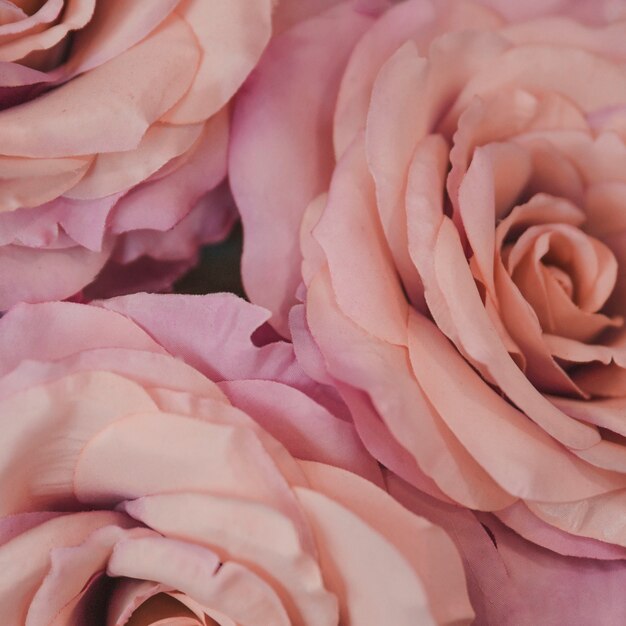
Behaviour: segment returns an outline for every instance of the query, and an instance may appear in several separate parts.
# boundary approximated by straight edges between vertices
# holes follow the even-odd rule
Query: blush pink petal
[[[55,361],[92,349],[123,347],[127,349],[165,354],[165,350],[135,324],[123,315],[98,307],[60,302],[52,302],[36,305],[20,304],[3,316],[0,322],[0,352],[2,356],[0,363],[0,375],[5,376],[24,360]],[[93,332],[97,328],[106,329],[106,332]]]
[[[152,396],[155,401],[154,388],[166,388],[170,391],[192,393],[198,398],[209,398],[225,401],[225,396],[214,383],[180,360],[168,355],[141,350],[110,347],[106,347],[89,349],[57,360],[53,363],[40,362],[27,359],[0,380],[0,398],[7,397],[11,394],[28,389],[29,387],[51,382],[61,377],[67,372],[106,371],[126,377],[152,390]]]
[[[0,46],[15,39],[35,32],[39,32],[57,19],[62,11],[64,3],[63,0],[49,0],[43,3],[40,9],[31,15],[25,14],[20,8],[10,1],[3,0],[0,4]],[[6,19],[12,17],[18,19]]]
[[[251,336],[269,317],[268,312],[259,307],[253,306],[230,294],[216,294],[208,297],[139,294],[105,301],[98,304],[129,317],[149,334],[174,356],[178,356],[213,380],[262,379],[285,383],[307,393],[312,385],[296,362],[292,346],[283,342],[279,342],[260,347],[254,345]],[[233,336],[228,329],[237,328],[237,333]],[[204,337],[202,342],[195,341],[198,336]]]
[[[272,1],[268,0],[217,0],[207,3],[202,0],[182,0],[175,11],[189,24],[202,51],[202,55],[196,75],[190,88],[179,103],[164,116],[163,121],[175,124],[190,124],[200,122],[216,112],[226,104],[256,64],[270,38]]]
[[[112,254],[112,261],[121,264],[122,273],[125,265],[130,268],[132,263],[147,259],[157,262],[181,262],[184,267],[191,268],[194,264],[199,253],[199,249],[203,244],[219,242],[227,236],[237,218],[232,202],[219,188],[202,196],[185,216],[172,227],[166,230],[148,228],[130,231],[117,238],[115,247]],[[98,293],[97,284],[86,287],[85,293]],[[116,295],[122,295],[130,292],[116,291]],[[113,295],[113,292],[104,291],[105,294]],[[148,278],[161,279],[158,275],[152,277]],[[129,268],[129,276],[133,272]]]
[[[49,520],[64,514],[59,512],[42,512],[36,511],[27,513],[19,513],[11,515],[7,515],[0,518],[0,546],[8,542],[23,533]]]
[[[16,209],[35,207],[55,199],[78,183],[85,175],[94,160],[90,157],[75,157],[64,159],[18,159],[0,156],[0,175],[2,182],[0,189],[0,200],[1,204],[0,215]]]
[[[53,246],[62,240],[61,230],[75,242],[92,251],[97,252],[101,251],[104,243],[108,215],[119,196],[108,197],[87,204],[70,200],[62,196],[48,203],[28,209],[20,209],[0,214],[0,245],[16,244],[35,248]]]
[[[327,186],[334,162],[330,135],[335,95],[343,66],[354,43],[371,23],[372,19],[359,13],[348,3],[342,3],[326,12],[300,23],[277,37],[268,48],[255,71],[238,96],[233,122],[229,169],[233,193],[242,215],[245,235],[242,269],[244,284],[250,299],[272,311],[272,323],[280,333],[288,335],[288,311],[293,302],[293,294],[300,280],[298,268],[300,254],[296,245],[300,220],[309,202]],[[272,281],[267,281],[268,270],[272,275]],[[308,104],[305,108],[301,104],[304,98]],[[305,160],[297,155],[308,155]]]
[[[4,28],[10,25],[14,24],[27,18],[27,14],[18,6],[8,0],[0,0],[0,24],[2,28]]]
[[[189,35],[189,28],[181,18],[171,17],[156,33],[125,53],[66,84],[62,89],[51,91],[28,103],[0,112],[0,132],[3,137],[1,152],[5,155],[39,157],[59,157],[128,150],[136,147],[150,125],[175,104],[188,88],[193,78],[198,61],[199,54]],[[108,132],[103,132],[102,120],[106,120]]]
[[[365,477],[373,482],[380,484],[381,479],[378,465],[366,452],[357,436],[353,425],[334,416],[321,406],[297,390],[282,384],[271,381],[253,380],[222,382],[219,386],[226,394],[233,404],[249,415],[269,433],[282,442],[293,456],[299,459],[315,461],[343,468]]]
[[[274,8],[272,19],[272,31],[275,36],[303,21],[307,20],[329,9],[335,5],[339,4],[346,0],[312,0],[304,4],[298,0],[281,0]]]

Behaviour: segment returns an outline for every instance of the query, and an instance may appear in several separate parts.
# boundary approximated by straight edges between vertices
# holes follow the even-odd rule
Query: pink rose
[[[626,539],[626,349],[626,70],[624,2],[473,2],[406,0],[375,16],[345,1],[276,37],[246,86],[236,107],[231,154],[231,182],[245,227],[244,280],[251,299],[272,309],[275,328],[293,337],[302,365],[318,380],[335,385],[351,409],[362,440],[377,459],[413,485],[443,501],[482,511],[495,511],[502,522],[526,538],[554,550],[603,558],[622,558]],[[257,163],[263,164],[255,178],[249,174]]]
[[[32,302],[70,297],[88,285],[87,296],[124,292],[141,287],[164,288],[193,263],[200,244],[218,240],[227,233],[236,215],[229,199],[218,186],[225,176],[229,120],[228,101],[255,64],[271,35],[271,0],[150,0],[142,3],[123,0],[53,0],[12,3],[2,0],[0,7],[0,133],[0,311],[19,301]]]
[[[404,508],[375,483],[383,484],[380,469],[362,447],[352,425],[324,408],[333,404],[333,391],[308,379],[295,362],[291,345],[281,342],[257,348],[249,338],[267,318],[265,312],[230,295],[200,297],[138,295],[100,302],[98,306],[69,303],[18,305],[0,321],[0,493],[0,618],[6,625],[145,624],[338,625],[468,623],[472,617],[460,558],[447,533]]]

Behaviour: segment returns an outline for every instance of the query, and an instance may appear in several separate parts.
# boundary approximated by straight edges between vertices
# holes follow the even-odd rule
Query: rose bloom
[[[350,408],[366,448],[395,473],[440,501],[494,514],[493,524],[504,524],[538,545],[581,558],[623,559],[626,542],[626,326],[626,20],[622,2],[473,2],[409,0],[386,7],[343,1],[276,37],[243,90],[236,106],[230,164],[231,184],[243,217],[246,240],[243,260],[244,282],[252,300],[272,309],[275,329],[293,338],[302,365],[318,380],[335,385]]]
[[[269,38],[271,27],[271,0],[151,0],[144,2],[121,0],[1,0],[0,5],[0,311],[19,301],[34,302],[71,297],[88,285],[85,296],[130,292],[138,287],[164,289],[194,262],[199,245],[224,238],[236,214],[227,194],[217,187],[225,176],[229,124],[227,102],[255,64]]]
[[[408,511],[384,491],[381,470],[363,448],[351,424],[330,412],[337,401],[331,390],[309,379],[295,362],[292,345],[282,342],[258,348],[250,337],[267,318],[265,312],[233,296],[158,296],[138,295],[88,305],[75,303],[21,304],[0,320],[0,507],[0,622],[7,625],[123,625],[174,624],[182,626],[366,625],[467,624],[472,618],[461,560],[446,532]]]

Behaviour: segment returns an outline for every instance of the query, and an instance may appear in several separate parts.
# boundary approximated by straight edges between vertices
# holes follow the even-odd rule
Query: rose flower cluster
[[[0,623],[9,626],[410,626],[475,624],[481,626],[617,626],[626,623],[626,127],[626,0],[149,0],[0,0]],[[227,270],[241,278],[247,301],[204,280],[194,296],[180,294],[182,275],[215,276],[216,251],[197,266],[203,247],[226,240],[237,219],[244,229],[240,263]]]

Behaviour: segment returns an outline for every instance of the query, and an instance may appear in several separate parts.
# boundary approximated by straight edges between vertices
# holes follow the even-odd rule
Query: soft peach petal
[[[264,504],[228,497],[210,496],[206,494],[174,494],[145,497],[126,504],[125,508],[130,515],[162,533],[213,548],[223,561],[232,560],[247,563],[248,568],[274,587],[292,620],[330,626],[336,618],[336,602],[332,594],[325,589],[319,569],[304,546],[292,521]],[[175,513],[182,504],[189,513],[182,518]]]
[[[357,13],[349,3],[343,3],[299,24],[275,38],[238,97],[233,122],[229,169],[233,193],[242,215],[245,237],[242,265],[244,285],[251,300],[272,310],[274,327],[283,334],[288,335],[287,315],[299,280],[299,252],[296,245],[300,219],[309,202],[327,186],[334,163],[330,136],[335,92],[338,88],[342,68],[355,41],[372,22],[371,18]],[[268,270],[273,275],[272,281],[267,281]],[[304,98],[308,104],[305,108],[300,105]],[[276,176],[283,182],[279,185],[275,184]],[[297,158],[306,153],[307,159]]]
[[[435,16],[435,9],[431,1],[408,0],[394,5],[379,18],[363,35],[355,45],[342,78],[334,114],[333,135],[334,152],[337,159],[341,157],[356,137],[366,126],[372,89],[377,75],[387,60],[397,50],[422,27],[430,26]]]
[[[433,616],[438,624],[455,624],[470,620],[473,614],[467,595],[466,584],[459,555],[447,534],[438,527],[430,524],[424,519],[411,515],[385,492],[376,491],[375,487],[351,474],[326,465],[308,462],[302,464],[313,489],[327,496],[356,515],[393,544],[420,576],[425,589]]]
[[[144,5],[129,4],[123,0],[107,0],[107,2],[96,1],[93,17],[87,25],[75,33],[72,45],[72,53],[66,65],[53,72],[54,76],[64,80],[92,69],[112,59],[138,43],[159,26],[180,2],[180,0],[154,0]]]
[[[100,528],[112,525],[128,527],[134,524],[126,515],[107,511],[97,511],[64,515],[47,521],[22,534],[0,547],[1,574],[0,579],[0,600],[2,604],[2,616],[7,624],[25,623],[28,608],[34,594],[46,575],[51,565],[50,549],[78,545]]]
[[[256,64],[270,38],[272,1],[267,0],[215,0],[208,4],[202,0],[182,0],[175,11],[189,24],[202,51],[200,63],[192,85],[180,102],[164,116],[163,121],[176,124],[188,124],[200,122],[224,106]]]
[[[66,84],[62,89],[52,91],[26,104],[0,112],[0,129],[3,139],[1,151],[4,155],[20,156],[55,157],[93,154],[97,152],[112,152],[131,149],[138,145],[149,126],[171,107],[189,87],[198,61],[198,53],[189,35],[189,28],[181,18],[171,17],[156,33],[125,53]],[[109,132],[103,133],[103,119]]]
[[[347,626],[374,626],[388,621],[399,626],[421,624],[427,625],[434,624],[423,587],[418,577],[400,552],[387,540],[365,523],[356,515],[331,499],[313,490],[297,488],[297,495],[313,527],[320,552],[320,559],[326,580],[339,594],[339,620]],[[350,541],[344,541],[349,533]]]
[[[12,211],[16,209],[34,207],[54,199],[70,189],[83,178],[94,160],[90,157],[77,157],[62,159],[18,159],[7,157],[0,157],[0,178],[2,182],[0,190],[1,213]]]
[[[473,76],[464,87],[453,107],[453,111],[461,112],[474,96],[493,91],[505,84],[514,83],[520,87],[533,91],[547,90],[556,91],[571,99],[586,112],[623,102],[626,98],[626,84],[624,80],[624,70],[601,57],[589,53],[581,49],[537,44],[517,46],[503,53],[498,60]],[[538,66],[542,67],[540,73],[534,69]]]
[[[75,465],[82,448],[95,433],[127,413],[153,410],[157,407],[144,389],[128,380],[106,372],[88,372],[66,377],[51,383],[30,388],[0,401],[3,415],[21,415],[28,420],[28,429],[23,428],[22,420],[3,421],[3,442],[7,449],[2,459],[1,474],[4,483],[3,490],[2,514],[39,509],[58,503],[74,503],[74,477]],[[37,455],[28,452],[38,449]]]
[[[328,370],[337,380],[367,391],[385,426],[402,448],[416,460],[421,470],[429,476],[444,493],[458,501],[470,504],[476,508],[500,508],[512,503],[512,498],[497,485],[465,450],[427,402],[420,387],[407,366],[407,349],[389,344],[369,335],[341,314],[334,302],[327,274],[321,274],[310,285],[307,300],[307,317],[313,336],[324,354]],[[360,413],[353,410],[356,420]]]
[[[548,523],[576,536],[586,537],[626,547],[626,529],[622,512],[624,505],[625,491],[622,489],[600,495],[595,498],[568,503],[527,503],[530,510],[541,519]]]
[[[438,283],[447,303],[447,310],[453,319],[461,344],[473,360],[487,367],[491,377],[518,407],[556,439],[571,448],[583,449],[595,444],[600,437],[594,429],[571,421],[537,392],[507,354],[486,317],[478,293],[465,263],[458,236],[450,220],[446,218],[442,223],[433,252]],[[438,312],[429,301],[432,314],[437,320]],[[464,307],[453,305],[459,299],[464,302]]]
[[[55,618],[87,585],[94,575],[106,571],[107,562],[117,543],[135,537],[152,534],[148,529],[125,530],[128,523],[125,519],[126,524],[122,526],[115,525],[105,526],[94,531],[81,544],[68,546],[54,547],[50,550],[50,569],[31,600],[24,626],[47,626],[54,623]]]
[[[92,17],[97,0],[66,0],[61,20],[57,23],[44,30],[23,36],[11,42],[0,46],[0,61],[17,61],[34,51],[51,49],[65,38],[69,32],[82,28]]]
[[[96,156],[87,174],[64,195],[69,198],[86,200],[103,197],[126,190],[144,181],[170,160],[186,152],[199,138],[203,129],[201,124],[178,127],[173,127],[158,123],[150,127],[135,150],[120,152],[111,152]]]
[[[361,135],[343,156],[335,171],[330,187],[327,206],[313,234],[325,252],[338,305],[347,316],[373,336],[400,346],[406,342],[406,322],[408,311],[406,299],[396,273],[390,251],[381,233],[374,191],[365,160],[364,140]]]
[[[437,328],[417,313],[411,316],[409,343],[411,361],[417,378],[427,397],[451,430],[469,452],[508,493],[524,499],[547,501],[566,501],[597,495],[620,484],[620,479],[608,473],[599,472],[578,461],[535,424],[530,421],[487,385],[458,354]],[[463,391],[462,395],[449,393],[450,385]],[[497,449],[503,453],[494,456],[493,449]],[[430,355],[428,361],[423,358],[424,354]]]
[[[427,131],[429,124],[429,109],[423,105],[423,90],[425,86],[426,61],[418,56],[417,48],[408,42],[391,56],[379,73],[374,84],[368,113],[366,133],[366,149],[368,166],[375,182],[377,207],[382,227],[397,269],[409,298],[414,305],[423,307],[423,289],[419,277],[408,252],[407,226],[402,205],[404,201],[408,169],[417,143]],[[389,98],[389,92],[394,94],[393,100]]]
[[[533,543],[544,547],[554,552],[567,556],[585,557],[605,560],[613,560],[624,559],[626,552],[624,548],[596,540],[576,536],[562,531],[544,522],[531,513],[526,505],[522,502],[518,502],[511,506],[496,513],[497,517],[518,534]]]

